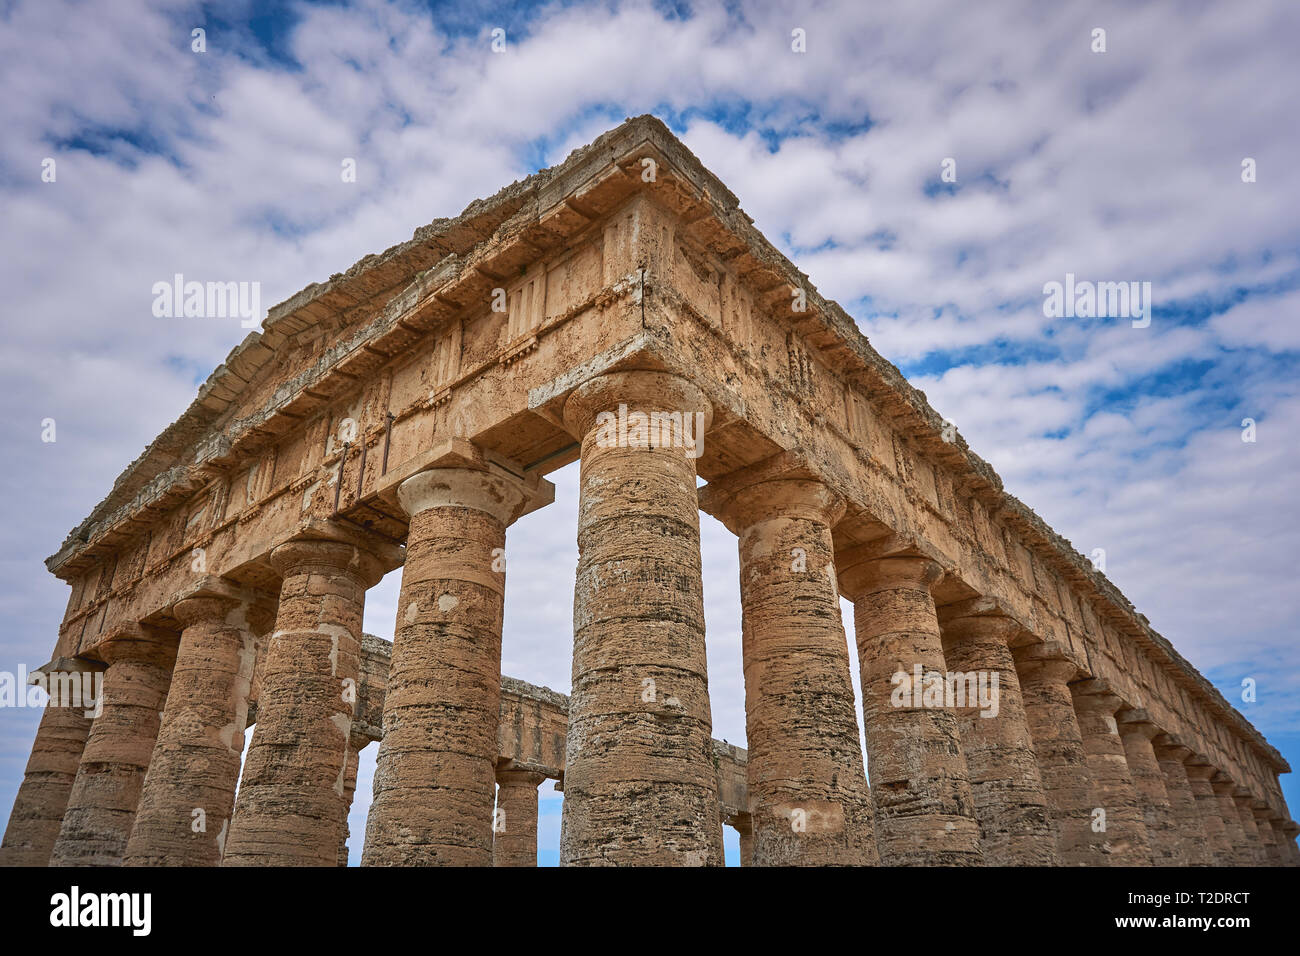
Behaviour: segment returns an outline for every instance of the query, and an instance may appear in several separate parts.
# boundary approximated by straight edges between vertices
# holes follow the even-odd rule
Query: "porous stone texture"
[[[985,717],[977,699],[955,709],[970,780],[984,861],[991,866],[1048,866],[1057,864],[1056,840],[1031,737],[1010,642],[1022,632],[1019,624],[1004,615],[960,613],[941,617],[944,655],[950,671],[983,676],[986,681],[997,675],[997,714]]]
[[[1105,846],[1113,865],[1128,866],[1150,866],[1152,861],[1144,818],[1115,716],[1124,701],[1091,679],[1070,684],[1093,787],[1099,804],[1104,811],[1104,830]]]
[[[57,866],[121,866],[138,806],[145,777],[155,744],[177,650],[174,633],[138,626],[103,645],[99,653],[110,666],[104,673],[102,711],[92,724],[50,862]]]
[[[1253,864],[1253,855],[1246,843],[1244,833],[1233,797],[1236,786],[1231,777],[1217,771],[1210,781],[1224,826],[1228,847],[1229,866],[1247,866]]]
[[[500,867],[537,867],[538,788],[547,777],[539,772],[506,768],[496,770],[497,791],[495,811],[492,816],[493,839],[491,853],[492,866]]]
[[[501,689],[501,639],[505,578],[505,529],[524,501],[524,492],[507,478],[478,470],[439,468],[417,474],[401,484],[398,497],[411,519],[383,717],[384,737],[379,746],[362,865],[491,866],[493,851],[492,819]]]
[[[578,534],[579,560],[575,584],[572,689],[567,736],[561,844],[561,865],[723,865],[723,857],[708,694],[695,462],[681,447],[605,443],[595,425],[600,412],[617,413],[622,403],[629,411],[702,413],[705,431],[711,419],[711,406],[699,390],[684,379],[648,370],[599,375],[574,391],[566,401],[563,418],[571,433],[582,440]]]
[[[1144,710],[1122,709],[1117,715],[1118,726],[1128,765],[1143,813],[1153,864],[1157,866],[1184,866],[1188,864],[1177,831],[1164,776],[1151,741],[1159,732]]]
[[[1044,788],[1057,836],[1058,858],[1063,865],[1108,865],[1109,857],[1104,851],[1103,836],[1093,831],[1094,812],[1099,806],[1069,684],[1078,674],[1078,667],[1055,646],[1040,644],[1016,649],[1015,661],[1023,695],[1027,720]]]
[[[61,825],[92,723],[93,706],[57,707],[48,705],[44,710],[0,849],[0,866],[44,866],[48,864]]]
[[[897,707],[891,699],[898,673],[909,683],[917,665],[926,673],[947,674],[938,620],[930,589],[940,576],[940,568],[930,559],[909,556],[871,559],[838,569],[841,589],[853,600],[863,696],[864,726],[869,777],[875,812],[875,828],[881,862],[886,865],[981,865],[980,833],[956,715],[948,706],[922,706],[921,688],[913,686],[911,700]]]
[[[1216,771],[1214,766],[1199,762],[1204,759],[1193,753],[1185,764],[1188,779],[1207,842],[1207,856],[1210,865],[1227,866],[1231,864],[1231,848],[1228,842],[1227,833],[1210,780]]]
[[[345,824],[341,836],[338,854],[338,866],[346,868],[349,864],[349,833],[348,818],[356,791],[360,752],[369,741],[357,739],[355,732],[352,737],[352,742],[347,751],[344,781]]]
[[[359,674],[359,657],[365,591],[382,577],[382,567],[369,553],[354,544],[327,540],[301,540],[280,545],[270,557],[283,578],[274,631],[269,641],[258,706],[258,718],[247,755],[222,865],[230,866],[335,866],[346,825],[344,781]]]
[[[1253,811],[1253,797],[1247,788],[1237,788],[1232,798],[1236,809],[1238,820],[1245,838],[1249,865],[1267,865],[1267,856]]]
[[[747,773],[753,866],[873,865],[879,863],[872,824],[872,808],[863,767],[845,631],[840,614],[831,527],[843,513],[844,503],[819,482],[790,479],[761,482],[735,491],[725,508],[729,527],[738,534],[746,713]]]
[[[1282,854],[1277,835],[1274,830],[1273,823],[1274,811],[1267,806],[1263,807],[1256,806],[1254,812],[1261,842],[1264,848],[1264,866],[1278,866],[1283,864]]]
[[[1186,768],[1185,760],[1191,755],[1190,749],[1169,735],[1161,734],[1153,739],[1153,746],[1164,776],[1177,836],[1185,864],[1191,866],[1206,866],[1212,864],[1208,838]]]
[[[183,627],[167,699],[124,862],[131,866],[214,866],[220,864],[233,808],[244,744],[249,691],[256,657],[256,643],[247,621],[248,607],[236,600],[219,597],[193,597],[178,602],[171,610]]]

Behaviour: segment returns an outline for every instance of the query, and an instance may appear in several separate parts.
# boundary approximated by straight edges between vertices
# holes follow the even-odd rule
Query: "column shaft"
[[[1248,865],[1265,865],[1267,861],[1266,855],[1253,810],[1253,797],[1247,789],[1238,787],[1234,793],[1234,803],[1248,853]]]
[[[1272,825],[1273,811],[1269,808],[1256,808],[1254,812],[1259,833],[1264,850],[1264,861],[1262,865],[1269,866],[1278,866],[1282,864],[1282,852]]]
[[[537,867],[538,787],[546,778],[542,773],[505,769],[497,772],[496,810],[493,819],[492,865],[498,867]]]
[[[1143,813],[1127,760],[1115,715],[1125,704],[1118,696],[1097,688],[1101,686],[1091,679],[1071,684],[1076,713],[1098,804],[1104,812],[1104,848],[1115,866],[1151,866],[1152,858]]]
[[[127,845],[125,864],[136,866],[215,866],[220,863],[234,803],[247,718],[249,692],[256,655],[255,640],[247,625],[247,606],[238,601],[219,598],[192,598],[179,602],[172,611],[183,626],[172,679],[131,836]]]
[[[795,480],[762,481],[735,494],[726,509],[728,525],[739,532],[744,673],[746,693],[747,774],[754,866],[877,865],[870,796],[863,766],[846,636],[840,615],[831,526],[843,512],[843,504],[818,482]]]
[[[354,739],[347,752],[343,784],[345,809],[344,810],[344,825],[341,835],[338,854],[338,867],[348,867],[350,858],[349,845],[350,832],[349,817],[355,794],[359,765],[359,753],[369,741],[361,742]]]
[[[384,736],[380,743],[362,865],[442,866],[489,866],[493,859],[492,823],[500,705],[501,643],[505,569],[503,562],[506,528],[525,496],[505,479],[482,471],[438,468],[417,474],[399,486],[399,499],[411,517],[391,665],[384,702]]]
[[[1224,773],[1218,773],[1210,780],[1220,815],[1225,827],[1225,832],[1229,850],[1230,866],[1247,866],[1253,864],[1253,854],[1246,842],[1245,836],[1233,796],[1237,785]]]
[[[1098,806],[1087,756],[1068,684],[1078,674],[1078,668],[1062,656],[1060,649],[1049,645],[1036,645],[1016,650],[1016,663],[1030,732],[1048,806],[1056,829],[1058,858],[1063,865],[1106,865],[1108,860],[1102,849],[1102,835],[1094,832],[1094,811]]]
[[[853,599],[863,694],[864,727],[881,862],[887,865],[981,865],[980,834],[956,713],[946,702],[942,686],[948,670],[930,586],[939,578],[939,567],[924,557],[892,557],[856,563],[840,572],[840,584]]]
[[[701,440],[712,410],[702,392],[681,378],[653,372],[627,372],[598,377],[573,392],[565,406],[566,426],[582,439],[572,689],[566,747],[561,862],[567,865],[722,865],[723,858],[708,695],[695,460],[689,447],[673,447],[659,434],[647,440],[639,417],[680,411]]]
[[[1129,709],[1118,714],[1119,730],[1136,792],[1144,813],[1144,822],[1150,845],[1153,866],[1184,866],[1188,864],[1179,839],[1165,779],[1151,741],[1161,731],[1149,720],[1145,712]]]
[[[1168,735],[1161,735],[1153,739],[1153,746],[1164,777],[1177,839],[1184,865],[1193,866],[1205,866],[1211,863],[1206,833],[1184,762],[1191,751]]]
[[[155,743],[177,649],[169,634],[139,627],[128,635],[113,639],[100,651],[110,665],[104,674],[102,711],[92,724],[51,859],[51,865],[88,866],[121,866]]]
[[[1196,801],[1196,806],[1206,838],[1209,865],[1226,866],[1231,864],[1232,849],[1229,844],[1225,824],[1220,814],[1219,805],[1209,779],[1217,772],[1213,766],[1203,763],[1188,762],[1186,768],[1189,784]],[[1192,756],[1193,761],[1201,758]]]
[[[94,704],[87,700],[80,706],[52,706],[53,701],[44,710],[0,848],[0,866],[47,866],[59,832],[91,726]]]
[[[359,675],[359,659],[365,591],[382,576],[382,567],[372,556],[353,544],[324,540],[301,540],[279,545],[270,558],[283,577],[274,631],[268,644],[253,738],[249,747],[222,865],[245,866],[336,866],[346,824],[344,781]]]
[[[943,646],[947,665],[957,677],[957,686],[966,689],[967,706],[956,709],[980,834],[985,863],[1002,866],[1048,866],[1057,864],[1056,839],[1026,717],[1022,694],[1009,641],[1019,633],[1020,628],[1012,619],[996,614],[944,617]],[[982,701],[973,688],[986,688],[988,700]]]

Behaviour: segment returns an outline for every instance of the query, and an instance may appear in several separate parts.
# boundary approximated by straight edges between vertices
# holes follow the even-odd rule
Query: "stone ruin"
[[[192,405],[146,449],[46,564],[72,591],[44,678],[102,672],[98,717],[79,706],[47,706],[0,850],[5,865],[335,865],[346,860],[347,822],[360,748],[379,743],[363,865],[535,865],[538,785],[550,777],[563,789],[561,864],[721,865],[723,825],[740,830],[744,865],[1293,865],[1297,833],[1277,781],[1287,762],[1094,567],[1020,501],[861,334],[854,322],[756,231],[732,194],[654,117],[639,117],[547,169],[284,301],[209,377]],[[571,697],[500,676],[506,527],[554,497],[547,473],[581,460]],[[701,508],[738,535],[748,753],[711,739],[698,526]],[[361,634],[366,589],[400,566],[403,575],[393,645]],[[854,603],[868,774],[864,770],[840,595]],[[953,682],[994,679],[995,704]],[[245,727],[255,725],[240,777]]]

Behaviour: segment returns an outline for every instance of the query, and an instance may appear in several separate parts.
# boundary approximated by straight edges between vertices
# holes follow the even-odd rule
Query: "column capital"
[[[1189,779],[1210,781],[1219,770],[1211,764],[1193,762],[1206,759],[1193,753],[1186,762],[1186,771]]]
[[[847,505],[843,498],[819,480],[799,477],[782,477],[765,479],[736,487],[728,487],[725,482],[712,482],[701,491],[702,509],[720,520],[737,536],[752,525],[774,518],[807,518],[832,527],[843,517]]]
[[[129,623],[116,626],[91,649],[95,656],[111,666],[118,663],[129,662],[152,664],[168,667],[172,665],[177,650],[178,636],[175,631],[156,626],[138,623]]]
[[[229,614],[240,607],[241,602],[232,597],[212,595],[197,595],[183,598],[175,603],[171,609],[172,615],[185,627],[206,623],[225,624]]]
[[[1172,734],[1165,733],[1156,736],[1152,742],[1156,750],[1167,757],[1175,760],[1180,763],[1186,763],[1187,759],[1195,753],[1180,738]]]
[[[284,576],[304,567],[319,566],[349,572],[358,576],[368,589],[378,583],[389,569],[389,563],[378,555],[351,542],[321,538],[297,538],[276,546],[270,554],[270,562],[277,572]]]
[[[1023,680],[1042,680],[1054,683],[1068,684],[1081,674],[1082,670],[1065,647],[1058,642],[1050,641],[1012,649],[1019,676]]]
[[[943,576],[942,566],[930,557],[917,554],[906,554],[882,556],[860,556],[856,550],[837,557],[837,572],[841,593],[853,600],[865,593],[893,588],[906,588],[929,591]],[[840,564],[841,559],[849,563]]]
[[[1087,678],[1070,684],[1070,689],[1077,709],[1101,714],[1112,717],[1121,709],[1126,706],[1126,702],[1118,695],[1114,693],[1106,683],[1092,678]]]
[[[1116,718],[1121,735],[1131,734],[1144,737],[1149,740],[1153,740],[1163,732],[1153,721],[1149,712],[1141,708],[1126,707],[1121,708],[1117,713]]]
[[[498,785],[502,787],[514,787],[537,788],[547,779],[547,775],[541,771],[520,767],[500,767],[495,770],[495,778]]]
[[[406,479],[397,487],[397,498],[409,517],[433,508],[458,507],[485,512],[507,526],[523,514],[531,499],[538,496],[538,490],[501,469],[491,468],[486,470],[467,468],[430,468]]]
[[[622,405],[628,413],[676,412],[703,415],[701,434],[711,425],[713,416],[712,404],[700,388],[685,378],[666,372],[647,370],[629,370],[605,373],[589,380],[576,388],[566,399],[562,415],[565,426],[573,435],[581,440],[591,431],[602,412],[618,416]]]

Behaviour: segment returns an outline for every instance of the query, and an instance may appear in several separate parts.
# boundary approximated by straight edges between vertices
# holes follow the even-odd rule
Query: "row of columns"
[[[742,828],[743,854],[752,865],[873,865],[1230,864],[1295,862],[1293,833],[1274,834],[1275,813],[1077,667],[1057,645],[1032,642],[1015,622],[979,600],[937,610],[932,592],[941,569],[925,555],[859,548],[835,558],[832,530],[845,503],[817,480],[803,475],[720,485],[713,504],[739,540],[750,803]],[[5,862],[153,865],[337,865],[346,855],[347,815],[356,779],[358,741],[353,733],[365,591],[396,561],[368,542],[315,538],[281,544],[270,557],[282,580],[266,657],[254,734],[235,795],[256,648],[246,598],[211,592],[185,598],[172,609],[180,634],[139,626],[106,641],[102,712],[97,719],[47,709],[0,857]],[[620,408],[699,416],[698,443],[712,408],[697,386],[666,373],[639,371],[600,375],[568,396],[562,420],[582,444],[572,686],[565,760],[561,864],[723,864],[708,694],[695,460],[674,442],[611,442],[601,413]],[[506,529],[527,507],[536,488],[491,467],[434,467],[402,482],[397,495],[410,521],[380,744],[362,859],[364,865],[531,865],[536,860],[537,772],[496,765]],[[996,717],[975,702],[929,701],[929,676],[952,671],[998,679]],[[870,787],[862,764],[846,640],[839,610],[840,588],[854,604]]]

